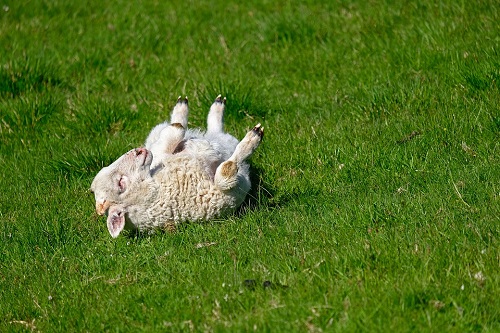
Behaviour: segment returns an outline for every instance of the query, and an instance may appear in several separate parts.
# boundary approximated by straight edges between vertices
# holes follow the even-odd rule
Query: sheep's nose
[[[110,203],[106,200],[105,200],[101,202],[96,202],[96,211],[98,215],[104,216],[106,212],[110,206]]]
[[[147,154],[147,150],[144,148],[136,148],[135,151],[136,156],[144,155]]]

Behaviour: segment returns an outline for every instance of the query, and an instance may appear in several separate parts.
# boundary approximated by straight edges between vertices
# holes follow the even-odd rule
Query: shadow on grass
[[[274,208],[285,204],[290,198],[281,197],[279,201],[275,200],[276,189],[270,184],[264,184],[263,174],[264,170],[253,165],[250,170],[250,178],[252,186],[243,203],[238,208],[235,213],[235,217],[241,217],[249,212],[255,211],[264,208]]]

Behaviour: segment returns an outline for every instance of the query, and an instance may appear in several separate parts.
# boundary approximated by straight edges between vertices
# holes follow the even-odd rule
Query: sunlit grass
[[[0,6],[0,266],[0,331],[267,331],[271,332],[308,331],[496,331],[500,329],[499,230],[500,210],[499,11],[494,1],[393,4],[385,1],[321,3],[259,2],[236,3],[160,2],[113,2],[17,1]],[[228,97],[226,129],[239,138],[258,121],[266,127],[265,139],[251,160],[255,170],[254,185],[248,201],[235,216],[203,224],[187,224],[173,234],[110,237],[87,190],[97,171],[131,148],[142,144],[151,127],[166,119],[178,95],[190,96],[190,127],[203,127],[210,103],[219,92]]]

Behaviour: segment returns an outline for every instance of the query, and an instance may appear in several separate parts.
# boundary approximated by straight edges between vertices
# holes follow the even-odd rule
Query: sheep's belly
[[[190,159],[176,166],[170,165],[159,175],[159,199],[151,208],[148,213],[155,227],[159,227],[163,226],[167,223],[189,221],[208,220],[234,211],[241,203],[243,199],[241,194],[231,191],[223,191],[217,188],[204,165],[198,161]]]

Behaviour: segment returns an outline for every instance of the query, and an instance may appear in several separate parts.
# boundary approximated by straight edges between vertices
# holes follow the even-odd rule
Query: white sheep
[[[249,167],[246,161],[260,144],[263,134],[263,129],[259,123],[239,142],[236,138],[224,132],[223,119],[226,99],[221,99],[220,94],[211,107],[208,115],[206,132],[196,129],[187,129],[188,100],[179,98],[172,112],[170,123],[165,122],[154,127],[147,138],[144,148],[133,149],[99,172],[94,179],[91,186],[96,202],[96,210],[99,215],[107,215],[107,226],[112,237],[117,237],[123,229],[151,231],[157,228],[171,228],[181,222],[207,220],[232,212],[242,203],[250,188]]]

